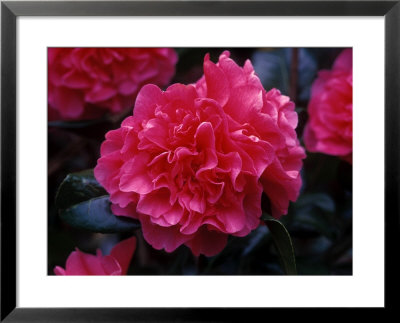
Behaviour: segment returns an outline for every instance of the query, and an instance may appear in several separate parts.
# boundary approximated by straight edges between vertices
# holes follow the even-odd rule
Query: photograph
[[[47,47],[47,275],[288,275],[331,276],[353,275],[353,49],[349,47],[232,47],[144,48],[140,47]]]
[[[351,309],[382,315],[397,311],[396,293],[397,241],[399,234],[399,167],[400,1],[274,1],[191,0],[171,1],[29,1],[3,0],[1,6],[1,287],[0,322],[225,322],[264,321],[274,312],[308,316],[319,309],[335,319]]]

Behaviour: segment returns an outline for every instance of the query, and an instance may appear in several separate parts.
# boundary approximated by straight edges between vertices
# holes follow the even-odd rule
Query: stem
[[[292,101],[296,103],[297,97],[297,92],[298,72],[298,48],[292,48],[291,63],[290,78],[290,82],[289,97],[290,97]]]

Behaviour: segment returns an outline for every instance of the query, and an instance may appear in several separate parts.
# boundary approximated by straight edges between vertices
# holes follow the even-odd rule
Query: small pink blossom
[[[129,265],[136,247],[136,237],[132,237],[122,241],[113,247],[110,254],[111,255],[103,256],[101,250],[98,248],[96,255],[88,254],[80,251],[78,248],[70,254],[66,262],[66,268],[64,269],[58,266],[54,267],[54,273],[57,275],[126,275]]]
[[[225,247],[229,235],[243,237],[259,226],[261,214],[261,197],[263,190],[271,200],[272,215],[278,218],[287,212],[289,202],[297,199],[301,184],[300,170],[305,153],[296,136],[297,117],[293,103],[276,89],[266,92],[248,60],[242,69],[229,57],[229,52],[223,52],[217,64],[212,63],[207,55],[204,62],[204,76],[194,85],[175,84],[162,91],[156,85],[147,85],[142,88],[137,97],[133,116],[126,118],[120,128],[107,132],[105,141],[101,147],[101,156],[94,171],[97,179],[109,193],[114,214],[132,217],[140,220],[145,240],[157,249],[164,249],[169,253],[184,243],[196,255],[203,254],[209,257],[218,253]]]
[[[48,48],[48,89],[49,119],[78,120],[94,118],[102,115],[106,112],[117,113],[132,107],[137,93],[144,84],[153,83],[162,86],[166,85],[175,73],[175,65],[177,61],[177,55],[173,49],[165,48]]]
[[[330,155],[339,156],[352,164],[352,91],[353,87],[352,74],[352,49],[346,49],[339,55],[334,63],[332,70],[323,70],[319,72],[318,77],[313,84],[311,94],[311,98],[308,107],[309,120],[305,128],[304,139],[307,150],[314,152],[319,152]]]

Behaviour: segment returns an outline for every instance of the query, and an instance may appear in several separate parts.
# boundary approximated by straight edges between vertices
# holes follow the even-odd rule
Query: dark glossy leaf
[[[285,49],[275,49],[273,50],[264,50],[256,51],[253,55],[251,60],[255,70],[262,83],[266,90],[269,90],[273,88],[277,88],[284,94],[288,94],[289,88],[289,66],[286,61]]]
[[[290,221],[287,222],[292,232],[306,231],[310,231],[310,230],[323,235],[331,239],[335,237],[337,229],[334,224],[335,222],[335,212],[336,208],[335,203],[331,196],[325,193],[309,193],[305,194],[302,194],[296,202],[291,206]]]
[[[262,219],[264,220],[270,231],[279,254],[281,259],[284,272],[288,275],[297,275],[295,256],[291,238],[288,232],[283,224],[269,215],[263,213]]]
[[[120,216],[115,216],[111,211],[109,197],[107,196],[103,196],[95,198],[82,202],[67,209],[60,211],[60,215],[63,220],[74,227],[100,233],[112,233],[132,231],[140,227],[139,221]]]
[[[246,240],[246,244],[242,252],[242,257],[244,257],[251,253],[260,243],[261,241],[265,239],[268,229],[264,226],[259,226],[259,227],[248,235],[250,237]]]
[[[68,174],[59,187],[56,194],[55,203],[58,209],[65,209],[70,207],[81,202],[97,197],[102,196],[107,194],[103,187],[98,183],[94,176],[92,169],[88,169],[80,172]]]
[[[268,90],[272,88],[277,88],[283,93],[287,95],[289,94],[290,67],[292,63],[292,58],[293,48],[280,48],[280,49],[256,51],[252,57],[252,61],[254,68],[264,87]],[[298,51],[297,86],[298,96],[298,100],[305,102],[309,99],[311,86],[316,77],[318,69],[318,65],[315,55],[310,51],[304,48],[299,48]]]
[[[84,139],[94,139],[100,141],[104,140],[104,135],[106,132],[119,126],[121,122],[128,114],[132,112],[132,107],[117,114],[107,114],[99,118],[90,120],[70,121],[65,121],[61,120],[53,121],[48,122],[49,131],[62,131],[74,134]]]
[[[300,258],[299,256],[297,263],[298,271],[299,275],[328,275],[332,274],[327,265],[323,263],[321,259],[317,258],[317,260],[312,259],[308,259]]]
[[[307,193],[309,194],[304,194],[300,196],[298,200],[296,202],[296,206],[299,208],[313,208],[315,207],[327,212],[335,212],[335,204],[332,198],[332,197],[327,194],[323,193]]]

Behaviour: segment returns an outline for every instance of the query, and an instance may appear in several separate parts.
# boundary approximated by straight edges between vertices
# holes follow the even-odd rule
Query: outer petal
[[[66,274],[65,270],[61,267],[60,266],[56,266],[54,269],[54,274],[57,275],[66,275]]]
[[[200,229],[192,239],[185,243],[192,251],[194,255],[199,256],[197,255],[203,254],[209,257],[213,256],[221,252],[226,245],[228,234],[220,233],[216,231],[209,231],[203,225]]]
[[[119,205],[115,204],[111,204],[111,208],[112,212],[114,215],[131,217],[137,219],[139,216],[136,211],[136,207],[137,201],[133,201],[133,202],[129,204],[125,207],[120,207]]]
[[[148,120],[154,117],[154,111],[157,104],[161,104],[162,100],[163,100],[162,95],[162,91],[156,86],[152,84],[148,84],[143,87],[138,94],[136,100],[134,112],[135,122],[140,124],[144,120]]]
[[[335,61],[333,68],[334,70],[338,70],[349,71],[351,72],[353,64],[352,61],[352,49],[346,49],[342,51]]]
[[[272,208],[272,217],[278,218],[282,215],[287,213],[287,210],[289,205],[289,201],[295,201],[298,197],[301,185],[301,179],[299,171],[285,171],[277,160],[265,171],[261,178],[261,182],[264,188],[264,191],[271,200]]]
[[[103,256],[100,261],[104,271],[104,275],[122,275],[122,272],[121,267],[117,260],[114,258],[110,256]]]
[[[135,250],[136,248],[136,237],[132,237],[122,241],[116,245],[115,245],[111,251],[110,256],[114,258],[120,266],[121,270],[121,275],[126,275],[127,271]]]
[[[67,275],[104,275],[106,274],[102,265],[101,261],[101,257],[96,256],[89,254],[84,253],[77,249],[67,258],[66,267],[65,271]]]
[[[209,55],[206,55],[204,63],[204,71],[205,79],[207,86],[207,97],[214,99],[220,103],[222,107],[225,105],[229,98],[230,93],[230,89],[228,81],[224,72],[221,68],[217,66],[209,60]]]
[[[159,250],[164,249],[168,252],[172,252],[181,245],[193,237],[193,235],[185,235],[179,232],[179,226],[164,227],[154,224],[150,221],[149,216],[144,215],[140,217],[140,219],[142,225],[142,229],[145,240],[154,248]]]

